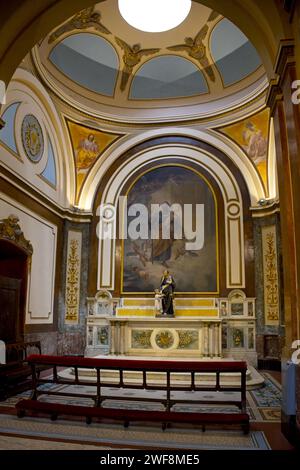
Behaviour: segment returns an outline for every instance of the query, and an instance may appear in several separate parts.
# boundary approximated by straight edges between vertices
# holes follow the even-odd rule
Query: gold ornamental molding
[[[275,225],[262,227],[262,237],[263,259],[264,294],[264,303],[265,325],[279,326],[279,282],[277,254],[277,242],[276,229]]]
[[[82,240],[82,234],[80,231],[70,230],[68,234],[67,262],[66,279],[65,304],[65,324],[78,324],[79,320],[80,287],[81,262]]]
[[[8,218],[0,220],[0,239],[8,241],[12,243],[21,249],[26,252],[27,255],[31,257],[33,253],[33,248],[29,240],[26,239],[22,230],[19,224],[19,218],[14,215],[10,215]]]
[[[86,9],[82,10],[61,26],[58,27],[49,37],[48,41],[49,45],[57,40],[63,35],[74,30],[86,30],[92,28],[97,31],[103,34],[110,34],[110,32],[101,22],[101,15],[99,11],[95,11],[94,7],[89,7]]]

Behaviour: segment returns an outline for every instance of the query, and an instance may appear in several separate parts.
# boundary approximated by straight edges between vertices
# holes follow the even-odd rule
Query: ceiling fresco
[[[269,139],[270,117],[270,113],[269,109],[266,109],[246,119],[232,125],[219,129],[221,132],[229,137],[242,148],[245,153],[255,166],[263,182],[267,193],[268,193],[268,157]]]
[[[245,35],[232,23],[218,13],[198,3],[193,2],[191,11],[186,20],[177,27],[163,33],[148,33],[137,30],[126,23],[119,13],[117,0],[107,0],[80,12],[55,29],[39,45],[37,54],[40,62],[52,77],[66,87],[90,97],[92,92],[97,95],[97,100],[102,97],[105,103],[114,100],[118,106],[136,107],[143,102],[143,106],[149,106],[149,101],[176,100],[184,103],[184,99],[195,97],[199,100],[208,100],[230,95],[258,81],[265,73],[257,52]]]
[[[79,199],[81,190],[90,171],[96,162],[110,145],[121,137],[120,135],[101,131],[67,120],[67,125],[72,146],[75,166],[76,180],[76,203]]]

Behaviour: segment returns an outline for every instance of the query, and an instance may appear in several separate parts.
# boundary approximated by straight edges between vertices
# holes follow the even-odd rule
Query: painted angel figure
[[[157,48],[141,49],[141,44],[135,44],[131,46],[121,39],[116,36],[116,41],[118,45],[122,48],[123,52],[124,52],[122,57],[123,61],[123,66],[121,78],[120,90],[124,91],[127,85],[129,79],[134,67],[139,64],[143,56],[152,55],[158,52],[161,50]]]
[[[168,47],[167,49],[173,51],[185,51],[191,58],[196,59],[209,77],[212,82],[215,82],[216,77],[213,69],[211,65],[207,56],[206,48],[203,42],[206,37],[210,28],[206,24],[198,33],[194,39],[190,37],[186,37],[184,41],[186,43]]]
[[[48,42],[49,44],[53,42],[65,33],[75,30],[82,30],[92,28],[104,34],[110,34],[110,32],[101,22],[101,13],[94,11],[94,7],[90,7],[83,10],[74,16],[66,23],[56,29],[50,36]]]

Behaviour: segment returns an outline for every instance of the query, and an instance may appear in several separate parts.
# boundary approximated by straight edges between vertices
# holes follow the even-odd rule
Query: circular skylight
[[[174,28],[181,24],[189,14],[191,7],[191,0],[118,0],[119,10],[122,16],[126,22],[135,28],[147,32],[163,32]]]

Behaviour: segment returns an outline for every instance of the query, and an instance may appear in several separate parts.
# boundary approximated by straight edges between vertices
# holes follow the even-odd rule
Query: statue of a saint
[[[174,316],[173,301],[173,297],[176,285],[173,277],[168,270],[165,270],[162,277],[160,287],[161,292],[163,296],[162,299],[162,303],[163,315],[167,315]]]

